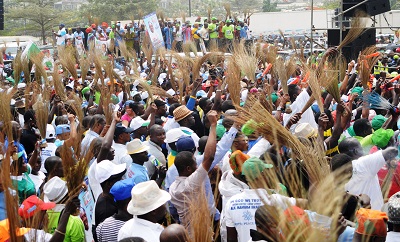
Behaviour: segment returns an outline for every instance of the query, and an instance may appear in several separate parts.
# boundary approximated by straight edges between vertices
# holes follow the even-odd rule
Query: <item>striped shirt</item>
[[[118,220],[113,217],[115,216],[111,216],[105,220],[97,226],[96,231],[98,242],[113,242],[118,241],[118,235],[119,231],[121,228],[125,223],[125,221]]]

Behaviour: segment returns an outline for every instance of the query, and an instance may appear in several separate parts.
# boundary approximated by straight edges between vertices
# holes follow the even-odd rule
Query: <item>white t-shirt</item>
[[[44,173],[48,173],[47,172],[45,168],[45,163],[46,159],[52,156],[55,156],[55,152],[57,148],[57,147],[54,143],[50,143],[48,142],[46,147],[41,150],[41,159],[42,161],[40,171]]]
[[[310,97],[310,96],[305,88],[297,97],[295,101],[290,105],[292,112],[291,114],[286,114],[286,112],[283,116],[283,123],[285,127],[286,125],[292,116],[299,112],[303,109],[305,105],[308,101]],[[309,123],[313,128],[317,129],[318,127],[317,123],[315,121],[314,115],[312,109],[308,108],[302,115],[300,120],[299,121],[296,125],[292,125],[291,129],[292,133],[293,133],[296,126],[301,123]]]
[[[142,238],[146,241],[153,242],[158,242],[161,232],[165,229],[159,224],[155,223],[135,217],[126,222],[121,228],[118,234],[118,241],[119,241],[125,238],[134,237],[138,237]]]
[[[386,242],[396,242],[400,241],[400,232],[396,232],[390,231],[392,232],[388,232],[386,238]]]
[[[59,38],[57,35],[56,40],[57,38],[57,44],[58,46],[63,45],[65,45],[66,36],[67,32],[66,32],[65,28],[63,28],[56,33],[61,36]]]
[[[38,171],[38,175],[29,174],[29,176],[33,182],[35,186],[36,192],[38,192],[40,187],[43,183],[45,178],[46,177],[44,173],[40,171]]]
[[[379,183],[377,173],[386,163],[381,151],[376,152],[376,153],[364,156],[356,160],[352,160],[353,172],[352,176],[349,182],[345,185],[345,189],[350,192],[349,193],[358,195],[359,194],[365,194],[369,196],[371,200],[371,208],[374,210],[381,210],[384,203],[381,189]]]
[[[95,174],[97,162],[97,159],[95,159],[92,163],[89,168],[88,173],[89,186],[91,187],[95,200],[96,202],[98,198],[98,196],[102,193],[102,189],[100,184],[96,178]]]
[[[176,26],[175,28],[174,26],[173,31],[176,35],[175,36],[175,41],[183,41],[182,30],[180,27],[179,30],[176,30]]]
[[[238,236],[238,242],[248,242],[251,238],[250,233],[250,229],[256,230],[255,218],[254,218],[256,210],[261,206],[265,205],[278,206],[285,210],[288,207],[296,204],[296,199],[287,197],[277,194],[269,195],[265,189],[245,189],[242,193],[232,196],[228,201],[226,205],[224,210],[226,225],[228,227],[233,227],[236,229]]]
[[[114,158],[112,162],[117,165],[120,164],[126,164],[126,168],[128,169],[132,163],[132,159],[131,158],[127,153],[126,145],[113,142],[113,147],[115,150],[115,154]]]

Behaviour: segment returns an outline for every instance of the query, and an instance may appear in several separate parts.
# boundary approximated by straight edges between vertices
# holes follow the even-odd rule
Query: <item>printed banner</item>
[[[164,41],[157,17],[155,12],[153,12],[143,18],[146,29],[151,41],[154,50],[156,50],[161,47],[165,47]]]
[[[81,191],[78,197],[80,201],[81,208],[80,209],[81,218],[85,224],[85,228],[87,228],[92,225],[92,220],[94,212],[95,201],[90,187],[89,184],[88,179],[89,178],[85,177],[84,181],[87,187],[87,189]]]

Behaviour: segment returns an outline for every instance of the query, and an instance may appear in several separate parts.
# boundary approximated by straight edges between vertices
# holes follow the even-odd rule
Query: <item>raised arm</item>
[[[97,158],[97,162],[99,162],[106,159],[109,152],[111,148],[113,142],[113,138],[116,124],[119,119],[116,114],[115,114],[112,122],[104,138],[99,154]]]
[[[210,131],[206,146],[205,148],[204,159],[202,163],[203,167],[208,172],[214,159],[215,154],[216,150],[216,135],[217,117],[218,115],[216,111],[212,110],[207,114],[207,115],[210,125]]]

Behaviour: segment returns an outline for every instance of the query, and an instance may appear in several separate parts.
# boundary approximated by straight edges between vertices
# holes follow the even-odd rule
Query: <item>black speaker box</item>
[[[376,43],[376,28],[372,28],[365,31],[357,38],[352,42],[345,46],[342,50],[343,55],[345,56],[347,60],[351,60],[357,58],[358,55],[360,51],[369,46],[377,44]],[[331,47],[338,46],[340,43],[340,34],[339,29],[329,29],[328,32],[328,46]],[[345,38],[348,32],[348,29],[347,31],[343,31],[342,36],[343,40]]]
[[[390,11],[391,9],[389,0],[370,0],[365,3],[364,3],[357,7],[349,11],[344,14],[345,17],[354,17],[357,9],[367,13],[368,15],[373,16]],[[342,8],[343,6],[343,11],[345,11],[349,9],[359,3],[363,2],[363,0],[344,0],[343,3]]]

